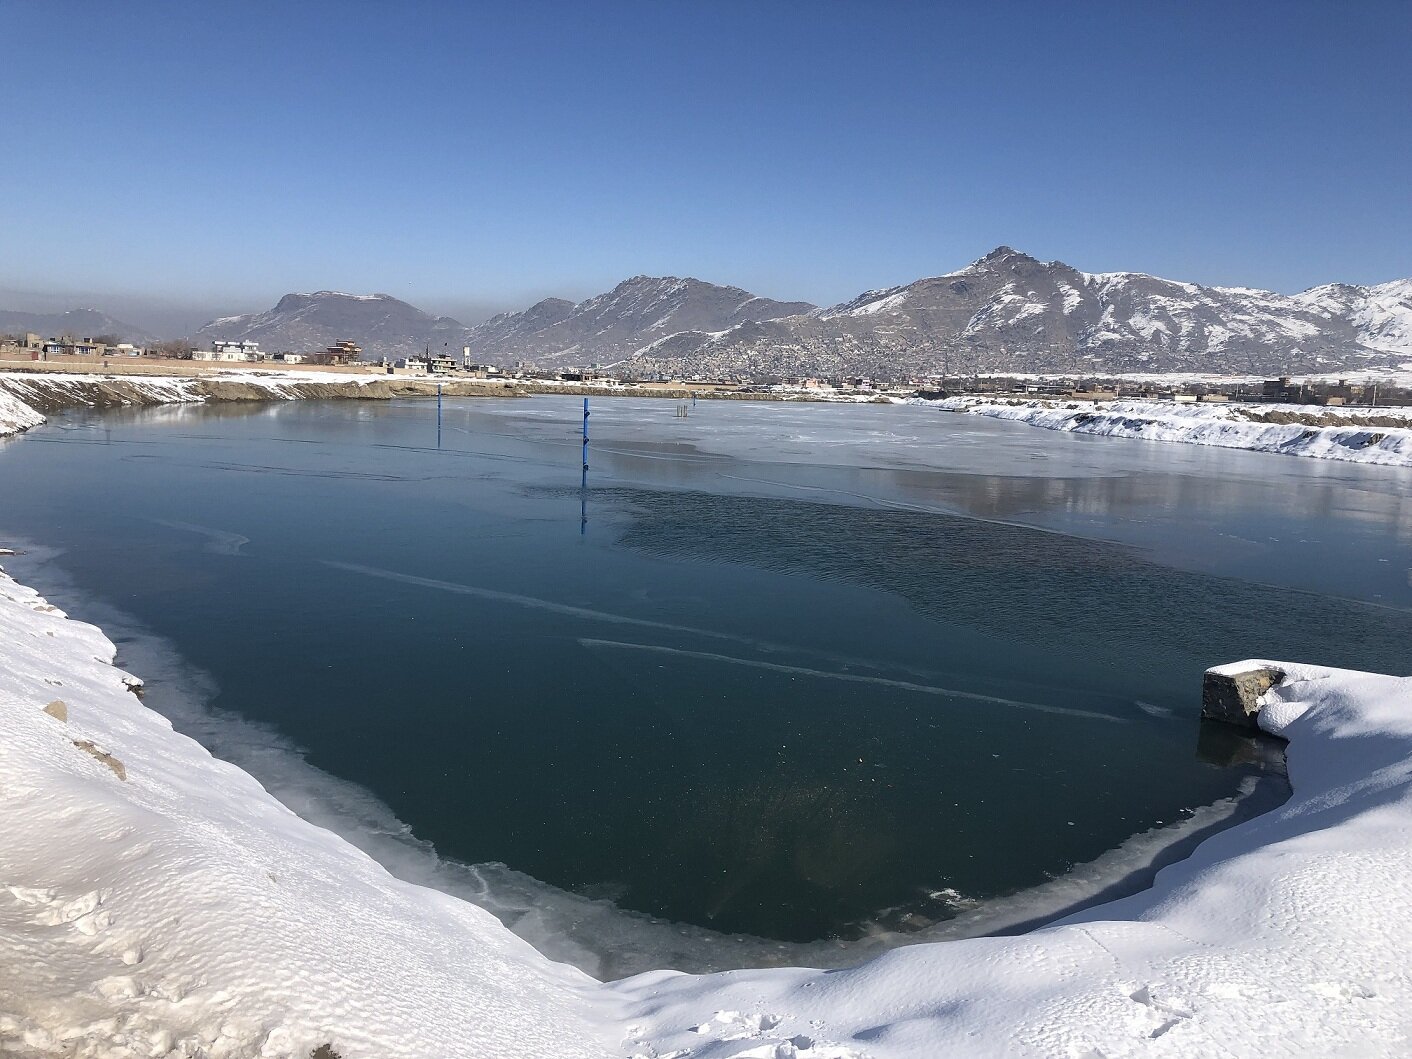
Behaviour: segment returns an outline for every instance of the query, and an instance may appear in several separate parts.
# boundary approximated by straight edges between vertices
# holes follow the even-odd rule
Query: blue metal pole
[[[442,445],[442,384],[438,382],[437,395],[437,446],[439,450]]]
[[[583,404],[581,502],[581,536],[586,534],[587,516],[587,476],[589,467],[588,458],[589,435],[588,428],[590,412],[589,407],[589,399],[585,396]]]

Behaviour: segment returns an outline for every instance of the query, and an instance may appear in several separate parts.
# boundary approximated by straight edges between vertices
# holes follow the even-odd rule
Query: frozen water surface
[[[149,702],[306,815],[347,835],[403,875],[478,900],[548,952],[607,978],[660,965],[692,969],[772,963],[843,964],[900,941],[1018,929],[1145,879],[1155,857],[1178,855],[1198,835],[1278,798],[1278,756],[1259,743],[1202,730],[1195,719],[1201,670],[1229,657],[1289,657],[1398,672],[1412,631],[1407,471],[1066,435],[917,408],[701,402],[680,420],[671,401],[594,400],[591,490],[578,491],[578,402],[549,399],[448,402],[440,452],[430,403],[233,405],[66,417],[0,448],[0,494],[27,502],[7,505],[3,532],[48,544],[60,554],[21,575],[78,615],[125,634],[119,662],[150,679]]]

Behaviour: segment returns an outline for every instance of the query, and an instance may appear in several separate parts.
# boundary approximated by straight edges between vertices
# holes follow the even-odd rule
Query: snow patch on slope
[[[20,432],[39,425],[44,422],[45,417],[23,401],[19,396],[4,389],[0,389],[0,437]]]

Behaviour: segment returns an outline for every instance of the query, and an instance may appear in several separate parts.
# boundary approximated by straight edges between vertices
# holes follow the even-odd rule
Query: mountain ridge
[[[719,285],[689,277],[637,275],[619,283],[611,290],[577,303],[548,298],[522,313],[502,314],[471,329],[470,340],[476,358],[548,359],[553,362],[588,351],[593,362],[625,357],[658,340],[683,331],[716,331],[759,319],[770,319],[814,310],[808,302],[782,302],[760,297],[735,286]]]
[[[1342,283],[1289,296],[1253,288],[1208,286],[1132,272],[1084,273],[1060,261],[1044,262],[1002,245],[960,270],[872,291],[804,315],[714,334],[679,334],[643,350],[617,367],[634,373],[733,375],[873,375],[885,378],[934,376],[949,373],[1054,371],[1076,373],[1140,371],[1272,372],[1344,369],[1392,362],[1412,355],[1412,281],[1398,280],[1368,287]]]
[[[44,338],[55,338],[66,334],[80,338],[91,338],[99,335],[112,334],[124,341],[143,344],[157,340],[154,336],[141,328],[117,319],[96,308],[77,308],[58,313],[35,313],[0,309],[0,333],[20,334],[35,333]]]
[[[741,288],[678,276],[634,276],[582,302],[548,297],[521,311],[501,313],[472,327],[428,314],[387,294],[356,295],[333,291],[287,294],[265,313],[219,318],[197,332],[203,338],[251,338],[270,349],[310,350],[347,337],[359,342],[369,357],[410,355],[426,349],[469,347],[474,361],[556,367],[599,365],[634,375],[699,375],[727,377],[868,375],[887,379],[981,372],[1058,372],[1185,371],[1263,373],[1341,370],[1390,364],[1412,357],[1412,278],[1365,286],[1332,282],[1291,295],[1245,287],[1204,285],[1136,272],[1084,272],[1061,261],[1043,261],[1003,244],[961,269],[867,292],[827,307],[763,298]]]
[[[440,351],[450,347],[458,356],[468,329],[451,317],[435,316],[393,296],[381,293],[360,295],[328,290],[309,292],[292,292],[282,296],[272,309],[259,313],[216,318],[197,330],[197,340],[245,340],[258,342],[267,352],[312,352],[349,338],[358,343],[368,358],[412,356],[428,348]]]

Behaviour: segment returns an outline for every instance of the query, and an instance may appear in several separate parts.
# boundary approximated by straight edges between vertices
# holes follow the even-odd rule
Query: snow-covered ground
[[[648,974],[617,987],[635,1000],[642,1034],[658,1047],[690,1049],[759,1017],[780,1021],[768,1034],[782,1044],[817,1027],[842,1044],[799,1055],[954,1056],[1368,1056],[1412,1053],[1412,971],[1404,955],[1412,938],[1412,680],[1290,664],[1249,662],[1229,668],[1279,667],[1287,678],[1262,699],[1261,727],[1287,738],[1293,797],[1284,807],[1205,841],[1190,859],[1161,872],[1153,889],[1020,938],[976,940],[900,949],[855,969],[822,974],[808,971],[746,971],[700,979]],[[794,1054],[697,1046],[693,1056]],[[695,1028],[682,1026],[687,1011],[702,1018]]]
[[[414,1057],[639,1056],[649,1059],[928,1059],[935,1056],[1352,1056],[1412,1054],[1412,778],[1412,680],[1280,663],[1288,677],[1262,701],[1261,725],[1289,739],[1290,802],[1206,840],[1191,858],[1161,871],[1153,889],[1024,936],[913,945],[847,970],[768,969],[692,977],[665,970],[606,985],[543,957],[484,911],[442,893],[398,880],[345,841],[290,812],[244,772],[215,758],[141,703],[102,631],[69,618],[2,573],[0,580],[0,1055],[88,1057],[303,1057],[327,1042],[345,1059]],[[0,431],[35,426],[34,411],[0,391]]]
[[[116,1059],[132,1056],[234,1057],[303,1056],[326,1042],[347,1058],[448,1056],[603,1056],[617,1042],[591,978],[547,961],[478,907],[395,879],[367,855],[289,812],[246,773],[215,758],[141,703],[112,662],[114,647],[97,628],[73,621],[6,576],[0,576],[0,975],[0,1054]]]
[[[0,389],[0,437],[8,435],[40,425],[45,417],[14,394],[4,389]]]
[[[997,372],[981,372],[979,378],[1027,380],[1042,382],[1079,382],[1095,378],[1122,383],[1177,387],[1197,385],[1225,386],[1230,385],[1258,385],[1269,379],[1269,375],[1246,375],[1187,371],[1180,372],[1056,373]],[[1351,384],[1402,387],[1412,386],[1412,361],[1395,366],[1358,368],[1326,373],[1307,373],[1293,376],[1291,381],[1319,384],[1346,382]]]
[[[388,380],[386,375],[344,374],[321,375],[285,370],[246,370],[235,369],[182,376],[113,374],[96,372],[0,371],[0,438],[41,425],[46,418],[38,409],[53,406],[92,407],[101,401],[107,404],[170,404],[199,403],[207,400],[209,384],[236,383],[267,392],[271,400],[286,400],[299,398],[299,384],[344,383],[359,385]]]
[[[28,429],[45,421],[38,409],[60,403],[77,407],[99,404],[156,404],[195,403],[208,400],[213,387],[230,384],[267,394],[270,400],[292,400],[308,395],[311,386],[360,387],[375,383],[417,381],[374,373],[322,374],[284,370],[248,370],[233,369],[188,376],[134,375],[96,373],[24,372],[12,371],[0,372],[0,437]]]
[[[358,390],[368,386],[367,396],[376,396],[378,386],[441,382],[474,384],[474,380],[428,376],[389,376],[384,372],[322,374],[308,371],[250,368],[236,368],[185,376],[128,375],[96,373],[0,372],[0,438],[44,423],[44,417],[37,409],[59,404],[75,407],[118,404],[200,403],[221,392],[222,384],[237,384],[245,398],[251,390],[261,392],[271,400],[291,400],[315,396],[359,396]],[[826,401],[840,403],[898,403],[902,398],[868,393],[845,393],[801,388],[760,395],[762,399]],[[571,394],[595,389],[592,385],[552,380],[537,380],[529,385],[532,389]],[[643,389],[624,388],[624,395],[642,395]]]
[[[1288,739],[1292,799],[1281,808],[1207,839],[1190,859],[1163,870],[1153,889],[1025,936],[904,947],[850,970],[769,969],[693,977],[663,970],[605,986],[544,958],[482,910],[435,891],[397,881],[366,855],[285,809],[245,773],[214,758],[139,701],[101,631],[67,618],[27,588],[0,574],[0,993],[0,1055],[301,1057],[325,1042],[347,1059],[386,1057],[644,1056],[653,1059],[836,1059],[840,1057],[1401,1055],[1412,1046],[1412,680],[1296,665],[1262,701],[1261,724]]]
[[[967,396],[928,402],[941,409],[1015,421],[1052,430],[1250,450],[1379,465],[1412,466],[1412,408],[1299,407],[1226,403],[1178,403],[1130,400],[1086,401]],[[1317,422],[1264,422],[1256,417],[1280,414],[1292,419],[1317,417]],[[1377,417],[1379,425],[1359,425],[1367,417]]]

